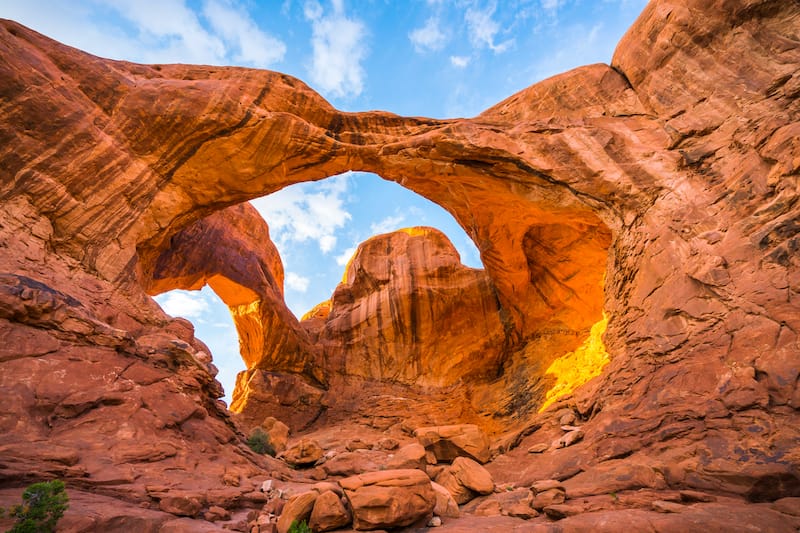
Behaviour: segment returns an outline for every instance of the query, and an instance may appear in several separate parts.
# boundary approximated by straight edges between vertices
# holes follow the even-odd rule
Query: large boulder
[[[343,479],[339,482],[343,489],[352,509],[354,530],[370,530],[408,526],[429,516],[432,512],[436,503],[436,496],[428,476],[422,471],[415,469],[404,469],[373,472]]]
[[[414,434],[425,449],[433,452],[439,462],[450,462],[459,457],[468,457],[484,464],[490,459],[489,440],[485,434],[478,426],[471,424],[457,424],[444,426],[422,427],[415,430]]]
[[[289,464],[293,466],[300,467],[312,465],[323,457],[324,451],[316,440],[310,439],[303,439],[293,445],[283,453],[281,457]]]
[[[284,507],[279,517],[277,525],[278,533],[288,533],[293,522],[308,521],[319,495],[316,491],[310,491],[292,496]]]
[[[466,503],[480,494],[491,494],[494,489],[494,483],[490,473],[478,463],[468,458],[460,457],[454,460],[453,464],[443,469],[436,477],[436,482],[448,490],[458,504]]]
[[[330,489],[321,493],[314,504],[308,523],[309,527],[316,532],[321,532],[333,530],[349,524],[352,518],[350,511],[346,508],[338,494]]]

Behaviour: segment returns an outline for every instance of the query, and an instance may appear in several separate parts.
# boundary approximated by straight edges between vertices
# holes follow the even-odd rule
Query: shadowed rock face
[[[284,373],[309,385],[304,397],[331,407],[320,423],[359,409],[356,390],[325,400],[310,360],[318,361],[317,340],[332,369],[348,369],[333,332],[359,331],[352,303],[370,297],[356,271],[313,325],[298,325],[281,304],[279,271],[266,241],[255,251],[251,239],[236,232],[249,208],[224,209],[294,183],[319,179],[348,170],[372,171],[434,201],[452,213],[476,242],[485,266],[485,283],[492,285],[503,331],[502,372],[495,381],[452,390],[439,412],[484,421],[488,430],[527,424],[528,441],[488,466],[497,482],[568,478],[581,471],[581,494],[601,494],[637,478],[654,490],[689,487],[741,495],[755,502],[795,495],[800,487],[798,357],[800,271],[798,259],[800,144],[800,6],[792,1],[657,0],[650,3],[619,45],[611,64],[583,67],[538,83],[469,120],[404,118],[382,112],[340,113],[298,80],[269,71],[176,65],[146,66],[91,57],[8,21],[0,21],[0,227],[0,272],[0,327],[9,343],[0,350],[0,389],[14,401],[2,403],[0,418],[5,439],[1,477],[13,482],[35,474],[72,476],[135,501],[145,497],[145,483],[166,476],[178,484],[220,479],[224,464],[254,469],[255,459],[228,446],[235,433],[213,399],[219,391],[188,326],[169,321],[145,293],[208,282],[233,306],[256,305],[238,321],[250,378]],[[549,363],[578,348],[605,312],[609,319],[604,341],[611,360],[600,375],[538,416],[534,415],[549,388]],[[566,406],[582,419],[584,439],[566,450],[527,456],[527,445],[560,437],[554,414]],[[110,462],[97,461],[85,442],[98,446],[107,442],[162,440],[167,434],[177,450],[119,451]],[[388,376],[355,352],[352,371],[360,379]],[[26,443],[56,440],[61,451],[34,455]],[[220,241],[220,261],[191,249]],[[133,461],[153,461],[158,467],[129,474]],[[138,365],[131,381],[105,379]],[[80,388],[66,390],[67,375],[81,376]],[[373,336],[386,329],[366,321],[363,331]],[[374,251],[353,263],[373,266]],[[389,374],[392,379],[411,380],[414,374]],[[487,310],[484,327],[497,331]],[[246,265],[221,259],[245,256]]]

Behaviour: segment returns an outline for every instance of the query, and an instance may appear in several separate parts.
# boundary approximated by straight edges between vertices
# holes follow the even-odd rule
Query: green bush
[[[255,452],[261,454],[267,454],[273,457],[277,454],[274,447],[271,443],[268,435],[260,428],[256,428],[251,434],[247,441],[247,445]]]
[[[291,523],[288,533],[312,533],[311,528],[307,525],[306,521],[297,522],[296,520]]]
[[[36,483],[27,487],[22,495],[23,503],[12,507],[9,511],[9,515],[17,519],[13,527],[6,533],[52,533],[55,529],[57,523],[68,507],[68,497],[65,491],[65,484],[59,480]]]

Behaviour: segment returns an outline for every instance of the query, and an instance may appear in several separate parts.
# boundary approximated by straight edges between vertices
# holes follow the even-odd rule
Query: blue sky
[[[512,0],[503,2],[482,0],[273,0],[0,0],[0,17],[13,19],[62,42],[103,57],[146,63],[186,63],[246,66],[280,71],[302,79],[340,109],[351,111],[378,109],[400,114],[441,118],[471,116],[535,82],[584,64],[610,61],[617,42],[645,6],[646,0]],[[457,247],[465,264],[481,267],[475,247],[450,215],[437,206],[395,184],[365,173],[351,173],[316,183],[296,185],[253,202],[270,225],[271,233],[284,261],[286,302],[298,316],[330,297],[355,246],[372,235],[414,225],[431,225],[445,232]],[[174,291],[156,298],[169,314],[187,317],[196,325],[196,335],[210,346],[229,400],[236,373],[245,368],[238,354],[238,342],[228,311],[207,287],[198,292]]]

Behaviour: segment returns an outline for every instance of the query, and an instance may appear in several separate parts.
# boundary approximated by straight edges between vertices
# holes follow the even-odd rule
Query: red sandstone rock
[[[325,491],[320,494],[315,503],[308,522],[309,527],[314,531],[324,532],[336,529],[344,526],[350,523],[352,519],[351,514],[345,507],[342,502],[339,495],[332,491]]]
[[[315,506],[316,501],[320,495],[314,491],[310,491],[291,497],[284,507],[278,520],[277,527],[278,533],[287,533],[293,522],[307,522]]]
[[[370,530],[406,526],[430,515],[435,505],[436,499],[430,480],[425,473],[415,469],[379,471],[343,479],[340,483],[344,490],[353,512],[353,527],[358,530]]]
[[[240,245],[235,231],[182,233],[215,212],[293,183],[354,169],[374,171],[432,199],[450,211],[476,241],[497,298],[504,346],[491,380],[421,393],[401,371],[405,397],[394,384],[370,383],[375,374],[336,384],[336,398],[326,398],[311,346],[323,333],[307,323],[300,331],[281,314],[279,301],[262,298],[246,332],[281,331],[287,338],[243,339],[262,358],[243,374],[237,405],[258,424],[269,409],[298,414],[292,428],[364,417],[368,424],[400,424],[385,413],[402,404],[404,416],[484,423],[488,431],[540,424],[543,442],[559,408],[566,405],[581,415],[584,440],[567,449],[529,455],[511,448],[492,465],[493,473],[525,482],[552,475],[591,492],[612,490],[625,472],[655,487],[663,486],[635,465],[657,465],[670,485],[767,502],[797,495],[798,389],[797,332],[800,328],[796,177],[799,169],[797,3],[748,0],[721,5],[705,0],[654,0],[619,44],[611,65],[591,65],[551,78],[512,96],[473,119],[447,121],[397,117],[385,113],[341,114],[298,80],[270,72],[180,65],[144,66],[87,56],[8,21],[0,21],[0,249],[0,336],[1,434],[0,475],[6,483],[57,475],[138,502],[148,501],[148,484],[213,488],[231,465],[253,474],[281,466],[242,450],[238,432],[216,399],[222,394],[204,347],[184,320],[169,320],[145,294],[160,258],[175,267],[182,236],[194,247],[221,250],[212,264],[165,270],[178,283],[236,281],[236,295],[259,294],[258,251],[237,277],[224,263]],[[678,515],[626,510],[566,518],[563,523],[591,529],[602,521],[631,528],[675,529],[690,523],[709,530],[753,524],[779,529],[790,516],[739,502],[740,508],[699,504]],[[610,320],[603,338],[611,361],[595,377],[541,416],[535,414],[559,377],[546,371],[563,353],[576,352],[604,311]],[[144,443],[141,453],[127,445],[108,455],[109,447],[133,441]],[[329,377],[333,383],[346,374],[337,366]],[[327,354],[341,352],[327,339]]]
[[[427,427],[417,428],[414,433],[417,438],[424,447],[433,452],[439,461],[451,462],[458,457],[468,457],[483,463],[489,460],[488,438],[476,425],[462,424],[458,425]]]

